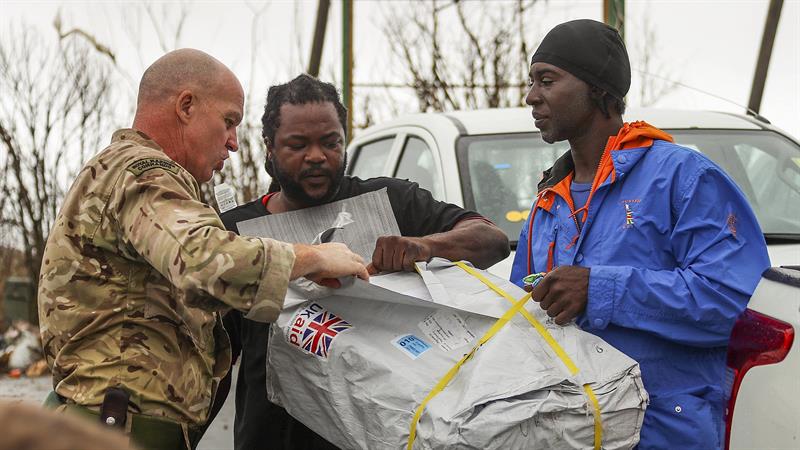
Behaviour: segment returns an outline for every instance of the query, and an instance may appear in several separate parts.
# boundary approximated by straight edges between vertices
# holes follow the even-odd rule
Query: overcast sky
[[[629,1],[626,10],[626,40],[636,70],[636,52],[646,25],[653,31],[657,41],[656,62],[661,68],[658,72],[691,87],[717,95],[743,105],[747,103],[769,1],[697,1]],[[254,93],[253,109],[260,110],[268,86],[291,78],[301,71],[308,57],[317,1],[238,2],[168,1],[154,3],[151,9],[165,30],[173,29],[182,7],[187,11],[181,39],[177,43],[169,37],[163,37],[166,46],[194,47],[208,52],[233,68],[246,88]],[[65,28],[80,27],[114,50],[120,65],[128,75],[127,88],[132,94],[143,69],[163,53],[159,39],[139,2],[34,1],[0,0],[3,13],[0,19],[0,36],[8,39],[12,24],[27,23],[54,39],[53,20],[59,10]],[[763,115],[796,137],[800,136],[800,0],[789,0],[784,3],[761,109]],[[356,82],[405,82],[403,69],[393,66],[381,29],[389,9],[399,4],[394,2],[356,1],[355,9]],[[602,19],[601,1],[551,1],[536,3],[534,28],[538,37],[558,23],[575,18]],[[677,88],[659,100],[655,106],[666,108],[707,109],[741,112],[741,108],[689,89]],[[340,77],[341,2],[332,2],[321,77],[330,80]],[[378,106],[378,119],[386,119],[397,113],[414,112],[417,105],[410,92],[396,91],[392,103]],[[257,46],[255,67],[250,65],[251,45],[255,41]],[[629,103],[636,107],[636,95],[630,94]],[[634,73],[634,92],[641,76]],[[254,13],[260,12],[259,20],[253,21]],[[366,91],[357,91],[357,99]]]

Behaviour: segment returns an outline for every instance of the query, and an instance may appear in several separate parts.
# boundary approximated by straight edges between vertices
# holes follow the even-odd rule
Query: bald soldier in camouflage
[[[194,447],[209,414],[218,384],[230,366],[230,344],[218,314],[233,307],[255,321],[274,321],[281,310],[289,281],[302,275],[317,282],[348,275],[369,278],[362,260],[341,244],[294,245],[267,239],[242,237],[225,230],[215,210],[201,202],[198,183],[210,180],[214,170],[220,170],[230,151],[237,151],[236,127],[242,119],[244,94],[236,76],[216,59],[196,50],[183,49],[166,54],[147,69],[141,81],[133,128],[115,131],[110,144],[85,165],[68,193],[46,245],[39,285],[39,312],[44,352],[53,374],[54,389],[60,402],[98,412],[108,388],[118,387],[130,395],[128,410],[135,430],[137,421],[149,430],[150,418],[178,426],[185,439],[178,447]],[[143,447],[160,445],[148,441]]]

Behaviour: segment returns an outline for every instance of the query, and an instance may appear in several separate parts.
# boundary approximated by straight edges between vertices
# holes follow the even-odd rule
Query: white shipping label
[[[441,310],[439,310],[422,321],[418,325],[428,339],[439,346],[443,351],[450,351],[464,346],[469,344],[475,339],[475,335],[467,326],[464,320],[457,313]]]

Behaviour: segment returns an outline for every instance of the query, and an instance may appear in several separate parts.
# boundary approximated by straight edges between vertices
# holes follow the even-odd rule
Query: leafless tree
[[[34,280],[38,279],[43,249],[68,182],[87,157],[95,152],[108,137],[106,132],[113,121],[111,102],[112,84],[108,59],[100,56],[85,43],[75,39],[49,40],[34,29],[23,27],[10,29],[11,37],[0,39],[0,112],[0,170],[4,175],[0,185],[0,224],[17,239],[24,254],[24,265],[27,272]]]
[[[538,26],[534,9],[548,6],[540,0],[510,0],[490,2],[473,2],[453,0],[428,0],[395,5],[389,9],[383,28],[385,36],[398,62],[395,66],[404,72],[405,81],[401,83],[384,82],[368,83],[356,87],[369,88],[385,87],[396,92],[398,88],[414,89],[419,111],[438,111],[515,106],[522,106],[527,88],[527,78],[530,54],[542,35]],[[628,100],[636,106],[652,106],[678,86],[679,82],[674,71],[658,58],[659,39],[646,13],[638,23],[637,38],[628,43],[633,73],[634,84]]]
[[[255,71],[258,66],[259,42],[257,32],[260,27],[261,21],[268,9],[270,3],[263,3],[258,5],[247,4],[251,11],[250,64],[249,84],[245,94],[245,114],[242,122],[237,131],[239,149],[231,158],[222,171],[215,176],[215,182],[225,182],[229,184],[236,190],[239,203],[250,201],[266,191],[269,182],[269,178],[264,168],[264,164],[266,156],[266,147],[261,136],[261,125],[260,120],[266,88],[255,85]],[[203,186],[204,196],[208,199],[213,198],[212,192],[214,187],[208,183]]]
[[[148,1],[138,2],[135,7],[122,9],[114,8],[115,11],[122,11],[123,17],[112,18],[121,21],[125,33],[131,45],[138,50],[139,63],[144,69],[150,62],[146,61],[141,51],[143,39],[146,35],[154,35],[161,51],[165,53],[181,47],[183,36],[192,6],[191,0],[177,0],[169,2],[162,2]]]
[[[456,109],[517,106],[522,104],[527,83],[528,61],[528,43],[538,31],[531,12],[536,0],[518,0],[493,3],[432,0],[414,3],[414,8],[395,7],[388,16],[384,26],[384,33],[406,74],[408,83],[415,91],[420,111],[442,111]]]

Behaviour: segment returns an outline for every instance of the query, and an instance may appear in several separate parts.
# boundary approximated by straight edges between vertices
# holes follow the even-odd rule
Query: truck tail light
[[[746,309],[734,325],[728,349],[727,362],[732,380],[730,393],[726,413],[726,449],[730,447],[731,428],[736,398],[743,378],[748,370],[754,366],[774,364],[784,360],[792,345],[794,337],[794,329],[790,324],[752,310]]]

